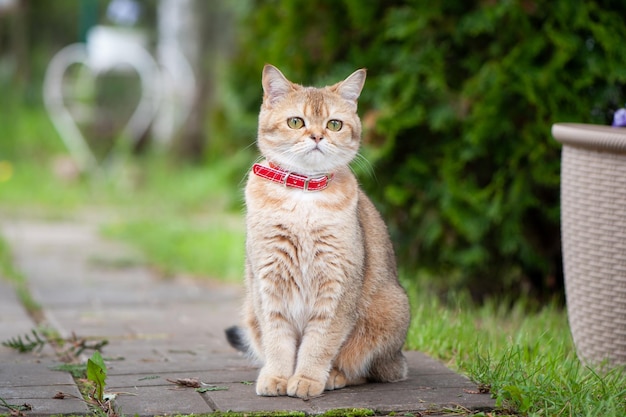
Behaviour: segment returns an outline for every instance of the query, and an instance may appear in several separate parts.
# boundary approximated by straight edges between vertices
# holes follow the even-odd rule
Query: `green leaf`
[[[87,364],[87,379],[95,384],[95,399],[99,401],[103,401],[104,396],[104,392],[106,384],[107,371],[106,366],[103,359],[97,350],[88,361]]]

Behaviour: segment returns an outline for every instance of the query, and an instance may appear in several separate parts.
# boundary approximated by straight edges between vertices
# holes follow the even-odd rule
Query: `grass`
[[[412,305],[412,320],[406,347],[423,351],[446,362],[452,367],[466,374],[481,386],[489,389],[501,411],[527,416],[611,416],[618,417],[626,415],[626,371],[618,368],[603,374],[586,367],[577,359],[569,331],[566,314],[558,305],[548,305],[536,310],[531,308],[522,300],[509,307],[509,303],[491,300],[482,305],[475,305],[468,297],[452,295],[446,303],[421,290],[414,282],[407,285]]]
[[[10,247],[0,234],[0,278],[4,278],[6,280],[13,286],[20,301],[27,311],[33,318],[37,322],[41,321],[42,315],[42,310],[40,305],[32,297],[28,288],[28,284],[24,276],[14,267]]]
[[[54,155],[63,154],[63,149],[39,110],[34,108],[8,130],[22,141],[0,150],[0,215],[6,218],[25,215],[49,218],[75,218],[87,214],[100,222],[105,236],[126,242],[140,249],[148,263],[168,273],[184,273],[198,276],[238,280],[242,276],[245,235],[241,201],[241,185],[250,157],[245,153],[200,166],[175,164],[160,156],[132,160],[105,177],[86,179],[65,179],[51,173]],[[525,416],[607,416],[623,417],[626,413],[626,374],[618,369],[601,375],[586,367],[577,360],[568,327],[566,313],[556,304],[537,307],[529,300],[490,300],[477,306],[465,294],[449,294],[445,301],[428,291],[429,283],[403,272],[403,280],[411,299],[413,317],[406,348],[421,350],[445,362],[490,390],[499,405],[499,415],[511,414]],[[24,303],[29,304],[25,279],[10,264],[10,248],[0,239],[0,273],[14,283]]]
[[[158,219],[133,221],[128,223],[119,223],[104,228],[104,235],[123,240],[142,249],[143,254],[166,275],[182,272],[201,277],[210,277],[232,281],[239,281],[243,275],[244,239],[242,228],[237,220],[242,220],[222,215],[220,218],[213,218],[198,225],[183,218],[175,218],[166,223],[160,223]]]

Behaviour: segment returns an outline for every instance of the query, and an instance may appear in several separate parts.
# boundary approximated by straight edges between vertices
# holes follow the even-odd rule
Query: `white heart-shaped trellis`
[[[100,166],[98,160],[78,126],[72,114],[66,106],[64,100],[63,78],[70,66],[78,64],[82,65],[92,73],[95,78],[108,71],[112,71],[121,66],[129,66],[137,72],[141,83],[141,96],[139,102],[117,140],[131,140],[133,146],[148,129],[159,107],[161,74],[159,68],[149,53],[138,42],[129,42],[127,37],[111,32],[96,32],[91,33],[87,44],[73,44],[64,48],[55,55],[48,66],[44,81],[44,102],[53,123],[72,156],[82,171],[96,170]]]

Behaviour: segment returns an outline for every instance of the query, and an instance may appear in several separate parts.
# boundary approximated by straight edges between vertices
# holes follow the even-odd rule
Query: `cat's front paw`
[[[268,375],[264,375],[262,372],[257,379],[256,387],[256,391],[257,395],[262,396],[283,396],[287,394],[287,385],[288,383],[287,378],[278,376]]]
[[[324,381],[318,381],[302,375],[295,375],[288,379],[287,394],[292,397],[297,397],[305,399],[316,397],[322,394],[325,388],[325,384]]]
[[[328,378],[326,382],[325,389],[328,390],[334,390],[338,389],[343,388],[347,385],[347,379],[343,372],[333,368],[330,373]]]

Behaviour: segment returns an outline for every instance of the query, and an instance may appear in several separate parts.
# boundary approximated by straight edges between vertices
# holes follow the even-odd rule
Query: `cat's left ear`
[[[366,77],[366,70],[363,68],[354,72],[343,81],[333,86],[336,92],[345,99],[352,102],[356,105],[356,103],[361,93]]]

